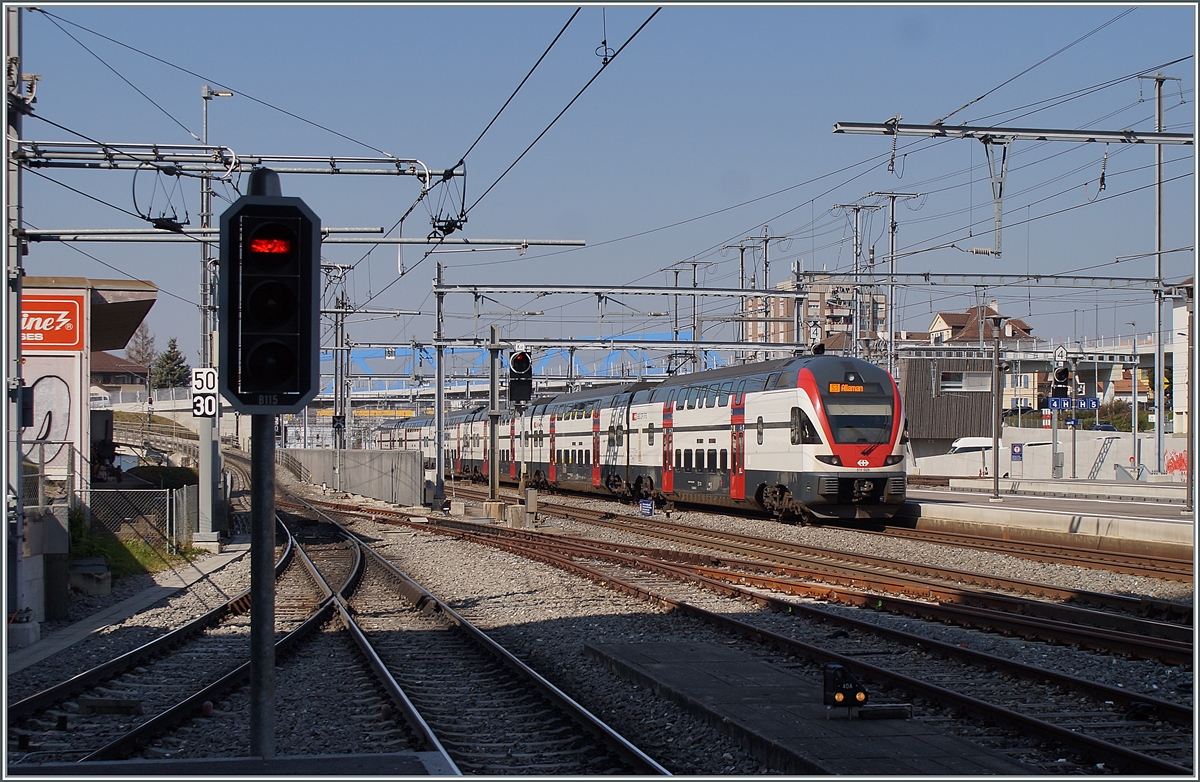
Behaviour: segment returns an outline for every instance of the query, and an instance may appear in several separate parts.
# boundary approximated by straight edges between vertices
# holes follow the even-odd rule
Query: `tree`
[[[149,369],[152,365],[156,356],[155,343],[154,337],[150,332],[144,320],[138,327],[125,349],[125,356],[127,360],[141,365]]]
[[[171,388],[187,386],[191,381],[191,370],[182,353],[178,350],[176,337],[169,338],[168,348],[154,359],[151,371],[151,388]]]

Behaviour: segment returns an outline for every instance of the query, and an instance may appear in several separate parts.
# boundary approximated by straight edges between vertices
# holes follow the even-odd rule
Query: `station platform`
[[[181,589],[188,587],[229,564],[249,554],[250,548],[248,536],[241,536],[223,544],[221,553],[173,567],[170,573],[157,578],[157,584],[32,644],[7,652],[6,669],[8,674],[19,672],[79,642],[111,625],[124,620],[166,598]]]
[[[823,683],[722,646],[702,643],[586,643],[584,651],[623,678],[645,686],[738,741],[767,766],[787,774],[836,774],[862,777],[999,775],[1025,776],[1039,772],[1004,755],[908,718],[864,719],[866,708],[850,719],[846,709],[823,706]]]
[[[1054,480],[1013,478],[1001,478],[999,483],[1001,494],[1069,498],[1115,500],[1183,504],[1186,500],[1187,486],[1178,481],[1098,481],[1068,478]],[[990,477],[952,477],[949,484],[952,489],[976,492],[991,492],[994,484]]]
[[[192,778],[204,776],[225,778],[294,776],[307,778],[351,776],[355,778],[374,776],[392,779],[408,776],[456,776],[457,772],[437,752],[405,752],[401,753],[367,753],[351,755],[328,755],[195,759],[168,759],[56,763],[37,765],[8,765],[5,777],[28,776],[46,776],[75,778],[100,776],[117,777]]]
[[[999,501],[992,501],[993,479],[985,478],[950,478],[949,487],[938,490],[918,486],[909,488],[909,501],[896,516],[896,521],[919,529],[962,531],[995,537],[1057,543],[1091,548],[1188,559],[1193,556],[1196,533],[1195,511],[1185,510],[1186,487],[1174,484],[1070,480],[1042,481],[1002,478],[999,482]]]

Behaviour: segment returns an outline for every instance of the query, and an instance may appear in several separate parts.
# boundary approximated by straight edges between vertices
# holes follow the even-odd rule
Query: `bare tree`
[[[157,354],[155,348],[155,340],[144,320],[138,327],[125,349],[125,356],[127,360],[139,364],[148,368],[152,365]]]

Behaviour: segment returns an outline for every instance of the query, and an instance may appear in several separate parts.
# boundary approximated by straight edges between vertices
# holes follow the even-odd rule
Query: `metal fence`
[[[92,529],[103,531],[123,541],[139,541],[152,548],[172,553],[191,545],[193,534],[198,528],[198,486],[189,486],[177,489],[91,489],[90,494],[90,513]]]
[[[73,444],[66,441],[49,441],[27,440],[22,443],[23,456],[21,492],[22,505],[40,507],[59,502],[67,502],[73,505],[75,496],[80,484],[78,477],[79,470],[90,471],[90,462],[85,458],[80,458]]]

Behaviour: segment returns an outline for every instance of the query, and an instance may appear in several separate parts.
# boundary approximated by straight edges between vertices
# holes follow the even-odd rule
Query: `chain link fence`
[[[124,542],[138,541],[152,548],[172,553],[190,546],[198,525],[198,486],[188,486],[178,489],[91,489],[90,494],[91,528],[109,534]]]

